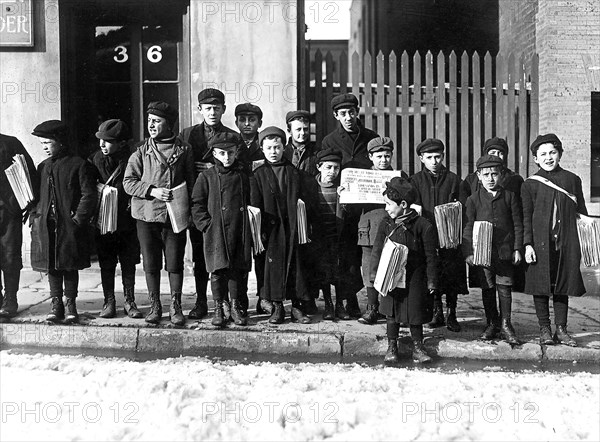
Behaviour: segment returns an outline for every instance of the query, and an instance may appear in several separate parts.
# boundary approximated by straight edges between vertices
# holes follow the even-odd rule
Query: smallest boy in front
[[[508,344],[520,344],[511,322],[511,309],[514,266],[520,264],[523,239],[523,224],[517,195],[503,188],[499,184],[504,165],[500,157],[487,154],[477,160],[477,175],[483,187],[470,196],[466,201],[467,223],[463,233],[463,252],[467,263],[473,266],[473,227],[475,221],[487,221],[493,224],[492,249],[491,265],[482,269],[481,276],[482,298],[487,322],[487,326],[479,339],[492,340],[499,334]],[[498,312],[496,304],[496,290],[500,301],[500,315]]]
[[[239,299],[240,290],[251,267],[251,241],[249,221],[247,211],[250,195],[249,178],[243,167],[235,158],[242,141],[236,133],[219,133],[210,139],[208,145],[213,157],[215,166],[201,173],[197,179],[192,194],[192,217],[196,228],[203,233],[204,252],[206,261],[206,269],[210,274],[211,288],[215,304],[215,310],[212,325],[223,327],[229,319],[225,312],[230,310],[232,319],[236,325],[247,325],[247,319]],[[231,309],[227,308],[228,291],[232,302]]]

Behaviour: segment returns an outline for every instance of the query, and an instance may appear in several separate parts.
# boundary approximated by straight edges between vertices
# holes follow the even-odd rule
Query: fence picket
[[[492,58],[488,50],[484,58],[484,113],[485,111],[484,124],[485,138],[486,140],[492,138],[494,133],[493,128],[493,95],[492,72]]]
[[[446,134],[446,108],[445,65],[445,57],[442,51],[440,51],[437,58],[437,80],[436,101],[435,112],[436,116],[435,121],[436,119],[435,137],[442,140],[447,147],[448,145]]]
[[[339,72],[340,78],[340,94],[344,94],[348,92],[348,57],[346,51],[342,51],[339,58],[339,64],[340,68]]]
[[[328,51],[325,58],[325,68],[326,72],[325,85],[325,102],[323,108],[324,113],[327,117],[326,119],[327,125],[325,133],[326,134],[332,131],[335,126],[336,121],[334,117],[332,112],[327,112],[327,107],[326,103],[333,97],[333,59],[332,55],[330,51]]]
[[[352,85],[352,94],[353,94],[360,99],[360,71],[359,56],[357,52],[355,51],[352,56],[352,73],[351,77]]]
[[[426,80],[425,93],[426,126],[427,138],[433,138],[435,135],[434,118],[435,96],[433,90],[433,77],[434,73],[433,62],[433,55],[429,50],[426,54],[425,63]]]
[[[421,57],[418,50],[413,57],[413,81],[414,85],[413,88],[412,103],[414,116],[413,119],[414,141],[414,146],[411,146],[411,150],[423,140],[421,132],[422,125],[421,108],[422,101],[421,78]],[[413,168],[411,172],[413,174],[421,170],[419,157],[414,153],[413,160]]]
[[[528,137],[527,136],[527,81],[524,66],[525,68],[525,56],[522,54],[519,61],[518,74],[518,80],[520,85],[519,89],[518,106],[518,143],[516,143],[514,155],[518,166],[518,173],[527,176]]]
[[[449,84],[450,88],[449,93],[449,132],[448,149],[451,154],[458,158],[459,149],[458,148],[458,109],[457,86],[457,60],[456,53],[452,51],[449,57]],[[458,162],[457,158],[454,163]]]
[[[327,120],[325,105],[328,98],[324,96],[322,84],[322,54],[320,50],[317,50],[315,54],[315,97],[316,107],[315,111],[316,115],[316,135],[317,141],[319,144],[326,134]]]
[[[474,52],[472,60],[472,90],[473,128],[472,133],[473,161],[476,161],[479,157],[483,144],[481,140],[481,80],[480,61],[478,53]]]
[[[380,51],[377,56],[376,61],[376,99],[374,105],[376,104],[377,114],[376,118],[377,122],[376,132],[382,135],[386,133],[385,128],[385,79],[384,56],[382,52]]]
[[[505,117],[504,102],[504,90],[503,86],[505,79],[505,63],[502,55],[498,54],[496,61],[496,107],[496,136],[501,137],[506,139]]]
[[[515,146],[515,81],[516,77],[515,70],[515,57],[513,53],[511,53],[508,58],[507,66],[508,70],[507,83],[508,83],[506,104],[507,104],[506,124],[507,136],[507,143],[512,150]],[[516,159],[514,154],[508,156],[508,165],[512,170],[516,170]]]
[[[372,71],[372,61],[371,54],[367,51],[364,56],[363,67],[363,72],[365,80],[363,95],[363,107],[365,118],[365,127],[373,130],[373,110]]]
[[[394,51],[391,51],[389,58],[389,93],[388,97],[389,117],[389,135],[392,140],[394,145],[393,160],[396,165],[395,169],[398,169],[400,164],[401,159],[399,153],[397,123],[397,96],[398,92],[397,85],[397,59]]]
[[[411,169],[410,164],[410,153],[411,149],[410,140],[410,93],[409,80],[410,66],[408,53],[404,51],[401,57],[401,141],[401,169],[408,173]]]
[[[469,56],[464,50],[461,59],[461,72],[460,70],[461,79],[460,94],[461,92],[460,111],[461,118],[460,123],[461,130],[460,133],[460,161],[456,158],[456,164],[450,164],[450,168],[460,176],[468,174],[471,169],[469,138],[469,121],[470,117],[469,104],[470,93],[469,88]]]

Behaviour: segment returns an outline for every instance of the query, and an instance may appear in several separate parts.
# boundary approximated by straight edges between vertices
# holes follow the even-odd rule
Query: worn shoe
[[[365,313],[358,320],[359,323],[370,325],[376,324],[378,319],[378,306],[374,305],[367,305]]]
[[[3,300],[2,300],[0,312],[0,317],[7,318],[11,318],[15,316],[18,310],[17,296],[16,293],[6,293]],[[0,298],[1,300],[1,295]]]
[[[101,312],[98,317],[105,318],[112,318],[116,317],[116,302],[114,292],[105,294],[104,299],[104,304]]]
[[[267,315],[272,315],[274,310],[274,306],[272,302],[268,300],[260,298],[259,299],[257,303],[256,310],[256,311],[258,315],[269,314]]]
[[[149,292],[149,300],[151,304],[150,306],[150,310],[148,314],[145,319],[145,322],[153,324],[159,324],[162,318],[162,305],[160,299],[160,293]]]
[[[573,347],[577,347],[577,343],[575,339],[568,333],[566,325],[558,325],[556,328],[553,340],[557,343]]]
[[[341,320],[350,320],[351,318],[342,303],[336,303],[334,312],[336,317]]]
[[[173,325],[179,326],[183,326],[185,323],[185,318],[182,312],[181,301],[181,296],[182,296],[181,292],[173,292],[171,298],[171,303],[169,313],[170,320]]]
[[[399,361],[397,342],[397,340],[395,339],[388,339],[388,348],[386,354],[384,358],[384,363],[395,363]]]
[[[285,318],[285,312],[283,304],[283,302],[281,302],[275,301],[277,302],[273,302],[274,308],[270,318],[269,318],[268,322],[272,324],[281,324],[284,322]]]
[[[540,344],[543,345],[554,345],[555,343],[552,336],[552,332],[550,326],[540,326]]]
[[[232,318],[235,325],[243,326],[247,325],[247,320],[246,316],[244,316],[241,305],[240,304],[238,300],[234,300],[232,301],[231,310],[231,318]]]
[[[413,341],[413,349],[412,356],[413,362],[418,363],[429,363],[432,359],[427,353],[424,346],[423,341]]]
[[[314,299],[312,299],[308,301],[304,301],[302,305],[303,310],[306,315],[313,315],[318,314],[318,308]]]
[[[65,310],[64,305],[62,300],[62,296],[60,297],[52,297],[52,305],[50,313],[47,315],[46,320],[50,322],[58,322],[63,320],[65,316]]]
[[[124,295],[125,299],[124,306],[124,314],[131,318],[138,319],[143,317],[143,315],[137,306],[135,302],[134,289],[132,288],[124,288]]]
[[[441,301],[436,300],[434,304],[433,318],[431,322],[427,324],[429,328],[436,328],[441,327],[445,325],[445,321],[443,311],[443,307]]]
[[[353,295],[349,296],[346,302],[346,311],[348,315],[349,315],[351,319],[358,319],[362,317],[362,313],[360,309],[356,295]]]
[[[325,307],[323,314],[323,320],[334,320],[335,318],[335,311],[333,302],[331,298],[331,295],[324,295]]]
[[[456,313],[456,309],[450,306],[447,310],[447,316],[446,323],[447,329],[453,332],[459,332],[461,331],[461,327],[457,320]]]
[[[501,338],[511,345],[519,345],[520,343],[519,339],[517,338],[516,333],[512,325],[510,318],[502,318],[500,333]]]
[[[485,329],[481,335],[480,334],[479,339],[485,341],[489,341],[495,339],[498,335],[500,331],[499,325],[497,320],[488,320],[487,325]]]
[[[197,296],[194,307],[190,311],[188,315],[188,319],[193,320],[198,320],[202,319],[208,315],[208,305],[207,301],[206,296],[202,297],[203,296]]]
[[[228,318],[226,320],[224,309],[224,301],[215,301],[214,315],[211,321],[212,326],[221,327],[225,326]]]
[[[294,322],[298,322],[302,324],[306,324],[311,323],[311,318],[310,318],[304,314],[300,308],[296,307],[292,307],[291,312],[291,321]]]
[[[79,322],[79,317],[76,306],[76,298],[66,298],[66,312],[64,322],[66,324],[73,324]]]

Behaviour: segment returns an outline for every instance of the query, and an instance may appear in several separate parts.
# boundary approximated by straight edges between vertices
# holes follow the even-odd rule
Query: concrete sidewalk
[[[303,325],[289,322],[289,308],[285,324],[274,326],[267,323],[268,315],[257,316],[255,312],[256,286],[251,273],[249,293],[250,297],[249,325],[245,327],[230,325],[223,330],[210,325],[212,307],[208,317],[200,321],[188,321],[184,327],[173,327],[168,320],[168,277],[163,273],[161,288],[164,314],[160,326],[149,325],[142,319],[131,319],[124,316],[122,308],[123,299],[122,292],[117,292],[118,317],[113,319],[98,318],[104,301],[97,266],[80,273],[79,295],[77,303],[81,319],[79,325],[61,325],[49,324],[44,320],[51,307],[46,276],[29,270],[22,270],[19,297],[19,315],[11,320],[0,324],[0,344],[4,349],[8,347],[85,349],[178,355],[203,355],[235,353],[251,353],[281,355],[336,357],[340,360],[356,358],[382,358],[387,348],[384,320],[373,326],[364,325],[354,321],[323,321],[320,314],[313,316],[313,324]],[[538,344],[539,330],[531,296],[520,293],[513,294],[513,324],[524,345],[513,348],[502,341],[488,343],[476,340],[484,327],[485,321],[479,289],[471,289],[470,294],[459,298],[458,318],[463,330],[459,333],[450,332],[446,328],[430,329],[425,328],[426,346],[431,353],[442,358],[463,358],[497,360],[534,360],[600,362],[600,269],[584,269],[584,277],[588,293],[583,298],[570,298],[569,315],[569,330],[579,343],[579,347],[555,346],[542,346]],[[185,315],[189,312],[195,300],[193,277],[188,269],[185,276],[182,302]],[[149,307],[143,273],[139,271],[136,277],[137,304],[145,315]],[[401,329],[401,353],[407,357],[410,353],[408,329]],[[358,295],[363,311],[366,301],[365,290]],[[317,304],[321,313],[324,307],[323,301],[318,299]],[[121,287],[117,276],[117,291]]]

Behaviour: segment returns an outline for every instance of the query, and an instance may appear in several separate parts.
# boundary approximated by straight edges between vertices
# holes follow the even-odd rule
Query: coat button
[[[222,210],[225,211],[226,209],[225,205],[224,207],[223,205]]]
[[[273,225],[276,223],[274,222],[276,221],[272,220],[269,222]]]
[[[240,207],[240,211],[243,212],[244,211],[244,207]]]

